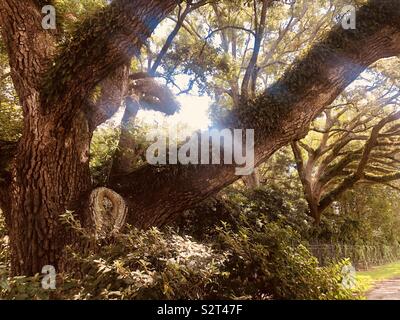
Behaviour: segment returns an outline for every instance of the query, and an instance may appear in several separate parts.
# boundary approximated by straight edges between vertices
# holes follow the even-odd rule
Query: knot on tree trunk
[[[106,238],[119,232],[125,223],[128,208],[123,198],[117,193],[110,189],[101,187],[92,191],[90,198],[90,210],[95,227],[95,233],[97,238]]]

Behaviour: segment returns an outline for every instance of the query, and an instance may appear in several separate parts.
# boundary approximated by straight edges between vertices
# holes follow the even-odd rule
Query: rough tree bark
[[[335,98],[371,64],[380,59],[400,54],[400,7],[398,1],[370,1],[368,5],[361,8],[357,13],[357,30],[345,30],[340,26],[335,27],[326,38],[312,48],[308,54],[287,71],[283,77],[252,103],[241,105],[227,124],[233,128],[254,128],[256,135],[255,155],[257,164],[265,160],[281,147],[293,141],[304,137],[311,121],[327,106],[333,102]],[[162,167],[146,166],[108,185],[126,199],[129,205],[128,221],[139,227],[161,226],[173,220],[181,212],[220,190],[240,178],[234,175],[234,167],[230,165],[200,166],[166,166]]]
[[[58,218],[66,209],[75,210],[82,222],[91,222],[79,208],[91,190],[88,162],[89,145],[91,137],[90,121],[86,111],[88,94],[114,71],[128,63],[157,25],[181,1],[171,0],[116,0],[81,25],[72,40],[58,50],[52,33],[42,29],[40,9],[34,0],[1,0],[0,5],[2,36],[8,49],[12,78],[24,110],[24,129],[13,164],[11,185],[7,187],[10,192],[8,227],[12,254],[12,273],[29,275],[40,271],[47,263],[57,267],[60,253],[68,237]],[[255,101],[239,108],[225,124],[233,128],[254,128],[256,132],[256,163],[265,160],[280,147],[302,136],[309,122],[370,64],[379,59],[400,54],[400,8],[398,0],[372,1],[358,12],[358,29],[345,31],[337,27],[277,82]],[[195,204],[239,178],[234,175],[234,167],[230,165],[212,166],[197,166],[145,167],[113,182],[110,187],[121,195],[129,205],[128,220],[141,227],[166,224],[183,210]]]
[[[41,271],[44,265],[58,266],[62,249],[70,237],[58,219],[67,209],[79,211],[83,200],[91,190],[91,182],[89,172],[89,147],[93,126],[90,126],[87,98],[94,88],[98,84],[113,72],[127,64],[133,55],[138,53],[141,46],[157,25],[180,2],[175,0],[132,1],[126,0],[117,0],[86,21],[78,30],[72,40],[57,52],[55,35],[41,27],[42,16],[41,9],[35,0],[5,0],[0,3],[0,16],[2,28],[2,36],[8,50],[12,78],[24,112],[24,127],[12,168],[12,182],[8,190],[10,194],[10,208],[7,216],[12,258],[12,275],[21,274],[30,275]],[[86,223],[91,220],[81,210],[79,219]]]

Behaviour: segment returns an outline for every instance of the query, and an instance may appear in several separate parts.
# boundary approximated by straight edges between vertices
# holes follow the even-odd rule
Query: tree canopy
[[[232,1],[200,0],[195,1],[159,0],[56,0],[52,1],[20,0],[3,0],[0,4],[0,205],[10,237],[12,275],[33,275],[45,265],[53,265],[62,270],[66,265],[64,248],[79,245],[77,234],[68,230],[59,219],[69,211],[85,230],[96,235],[96,226],[105,224],[100,215],[106,212],[114,228],[101,230],[121,230],[126,223],[144,229],[172,224],[186,211],[241,179],[235,173],[235,165],[227,163],[208,165],[152,165],[143,163],[143,151],[135,125],[139,109],[148,109],[171,115],[180,109],[175,97],[184,94],[208,95],[213,102],[210,112],[212,128],[255,129],[255,164],[263,170],[281,157],[284,163],[280,166],[285,182],[297,168],[299,180],[290,184],[301,186],[309,215],[319,224],[323,212],[330,209],[362,183],[380,184],[395,190],[397,186],[399,157],[399,91],[398,56],[400,52],[400,8],[398,0],[343,1],[239,0]],[[51,4],[57,11],[57,29],[42,28],[42,6]],[[123,107],[117,133],[110,133],[107,138],[97,136],[107,121],[117,114]],[[355,6],[357,20],[356,29],[344,28],[342,22],[347,16],[343,9],[347,5]],[[108,153],[106,162],[99,161],[95,151]],[[107,142],[106,152],[97,143],[103,138]],[[100,174],[93,173],[93,169],[105,165]],[[261,172],[263,184],[270,173]],[[224,236],[230,241],[232,235],[227,231]],[[239,246],[243,243],[233,236]]]

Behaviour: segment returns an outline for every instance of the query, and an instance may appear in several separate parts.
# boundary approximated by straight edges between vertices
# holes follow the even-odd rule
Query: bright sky
[[[210,123],[209,116],[209,107],[211,103],[211,99],[207,96],[202,96],[202,97],[194,95],[183,94],[176,97],[181,106],[181,108],[179,112],[172,116],[167,116],[159,112],[144,110],[139,110],[137,117],[137,123],[148,125],[152,127],[157,127],[159,124],[162,127],[179,127],[183,135],[191,135],[194,131],[207,129]],[[112,119],[103,125],[106,126],[110,125],[114,126],[119,124],[123,115],[123,109],[121,108]]]
[[[177,99],[181,105],[181,110],[176,114],[172,116],[165,116],[159,112],[140,110],[137,119],[149,124],[160,123],[166,123],[172,126],[176,125],[180,123],[184,126],[187,126],[190,131],[195,131],[199,129],[207,129],[209,125],[208,108],[211,103],[211,99],[207,96],[200,97],[195,95],[181,95],[177,97]]]

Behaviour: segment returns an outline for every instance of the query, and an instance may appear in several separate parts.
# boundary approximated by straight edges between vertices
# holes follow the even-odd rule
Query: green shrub
[[[113,239],[109,243],[99,242],[96,250],[81,254],[67,247],[66,254],[69,264],[77,266],[78,274],[57,274],[57,290],[45,290],[41,288],[41,274],[34,277],[8,277],[8,266],[1,265],[0,277],[3,281],[0,290],[0,299],[205,299],[213,292],[219,269],[225,258],[223,254],[216,253],[210,247],[194,242],[188,237],[182,237],[170,230],[163,233],[156,229],[142,231],[132,228],[128,232]]]
[[[216,276],[225,258],[223,254],[215,252],[208,246],[195,242],[189,237],[183,237],[170,230],[162,232],[154,228],[147,231],[142,231],[132,228],[128,232],[115,238],[111,243],[101,246],[98,251],[85,256],[71,251],[71,259],[79,263],[81,272],[85,275],[79,280],[80,291],[75,294],[75,298],[92,299],[206,299],[214,289]]]
[[[223,248],[230,253],[224,267],[225,273],[228,274],[224,282],[226,293],[235,298],[262,299],[268,298],[277,299],[354,299],[353,292],[342,287],[342,268],[349,263],[344,261],[327,267],[318,267],[318,261],[301,242],[299,234],[290,227],[282,227],[279,223],[271,222],[264,216],[255,216],[251,217],[242,215],[242,223],[237,232],[233,232],[228,225],[220,229],[221,243]]]
[[[188,236],[179,235],[170,228],[162,232],[155,228],[145,231],[128,227],[125,233],[108,240],[97,240],[80,229],[79,225],[73,220],[68,220],[76,231],[82,235],[82,241],[97,241],[96,245],[86,252],[77,252],[70,247],[66,248],[66,258],[69,265],[74,266],[74,273],[57,274],[57,290],[45,290],[41,288],[41,274],[34,277],[9,277],[9,258],[7,241],[3,236],[5,231],[0,226],[1,244],[0,261],[1,299],[238,299],[344,299],[353,298],[352,293],[341,286],[341,272],[344,262],[326,267],[319,267],[317,261],[301,242],[298,234],[289,227],[283,227],[277,222],[270,222],[265,216],[249,215],[238,220],[234,231],[227,225],[217,229],[213,245],[196,242]]]
[[[276,221],[282,224],[291,226],[300,233],[303,238],[308,239],[309,230],[312,228],[312,221],[306,214],[299,210],[300,204],[293,201],[289,201],[276,190],[272,188],[262,187],[252,190],[242,190],[231,187],[226,189],[217,196],[207,199],[195,208],[185,211],[181,217],[175,224],[179,230],[192,236],[197,240],[201,241],[214,239],[216,235],[215,231],[216,227],[221,227],[221,222],[228,222],[233,231],[237,230],[237,224],[241,223],[239,218],[241,214],[252,216],[263,215],[268,221],[272,222]]]

